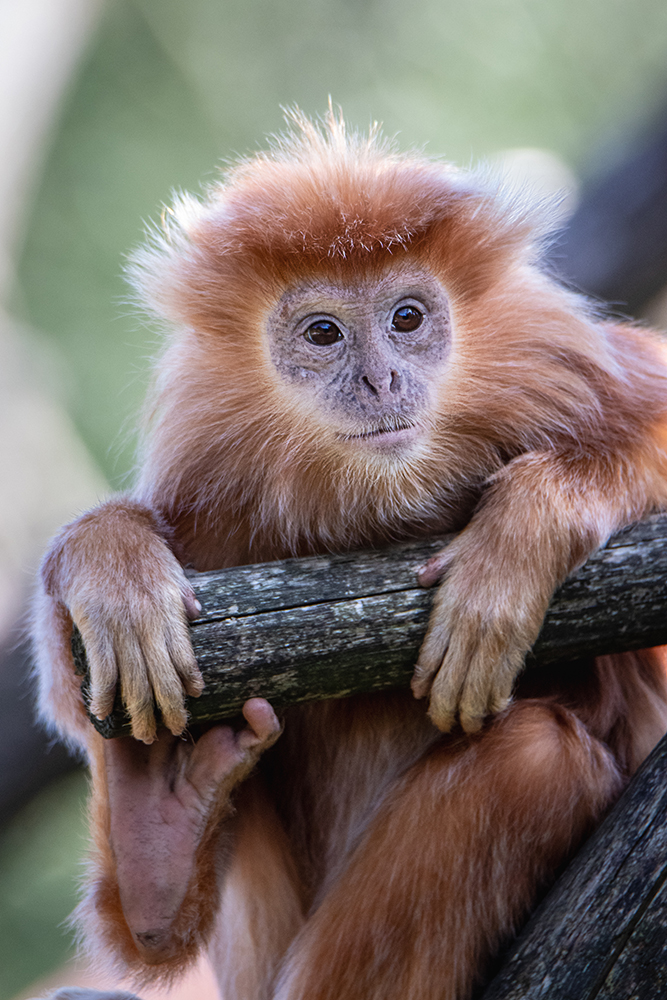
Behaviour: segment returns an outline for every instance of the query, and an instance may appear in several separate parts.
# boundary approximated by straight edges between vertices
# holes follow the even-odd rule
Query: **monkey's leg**
[[[92,929],[93,942],[117,959],[120,969],[132,972],[138,983],[178,976],[208,941],[220,902],[221,879],[231,847],[231,829],[225,821],[231,816],[230,791],[250,772],[261,752],[276,740],[280,728],[271,707],[263,699],[252,699],[243,707],[248,727],[237,734],[227,726],[212,727],[194,745],[163,731],[155,743],[147,746],[130,737],[96,743],[94,758],[93,832],[98,850],[92,884],[78,914],[87,936]]]
[[[490,959],[527,914],[539,892],[621,789],[617,768],[607,748],[590,736],[573,714],[556,704],[534,700],[515,703],[477,737],[444,740],[402,777],[367,830],[345,870],[297,938],[283,970],[275,1000],[464,1000],[484,975]]]

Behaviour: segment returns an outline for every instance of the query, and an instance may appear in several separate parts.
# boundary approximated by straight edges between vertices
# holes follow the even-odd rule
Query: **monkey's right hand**
[[[90,671],[91,712],[102,719],[111,712],[118,683],[131,721],[133,737],[150,744],[156,735],[154,701],[161,712],[162,722],[175,736],[183,732],[187,719],[183,695],[199,696],[204,686],[188,637],[187,618],[197,616],[200,607],[181,567],[164,538],[154,514],[148,508],[124,498],[114,499],[92,510],[61,530],[42,564],[42,579],[46,593],[64,606],[81,633],[85,645]]]

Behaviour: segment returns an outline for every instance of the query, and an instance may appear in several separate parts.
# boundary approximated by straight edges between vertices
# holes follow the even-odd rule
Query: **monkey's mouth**
[[[418,432],[418,425],[404,417],[387,417],[373,426],[360,432],[340,435],[341,440],[349,442],[366,442],[383,446],[387,446],[402,443],[406,443],[414,438]]]

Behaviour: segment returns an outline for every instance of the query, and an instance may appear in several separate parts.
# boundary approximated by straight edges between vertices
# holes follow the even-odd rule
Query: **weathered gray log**
[[[194,651],[207,683],[202,697],[188,701],[193,723],[236,716],[247,697],[265,696],[277,707],[304,701],[407,686],[428,619],[433,591],[418,587],[414,568],[444,545],[446,538],[400,546],[390,550],[315,557],[235,568],[190,576],[204,612],[190,627]],[[619,533],[564,583],[555,595],[529,661],[538,664],[667,643],[667,515],[656,515]],[[108,738],[128,731],[120,703],[110,717],[94,725]],[[73,644],[78,667],[85,672],[85,654],[76,635]]]
[[[483,1000],[660,1000],[667,996],[667,737],[664,738],[637,774],[616,807],[583,848],[536,911],[513,946],[497,976],[483,994]]]

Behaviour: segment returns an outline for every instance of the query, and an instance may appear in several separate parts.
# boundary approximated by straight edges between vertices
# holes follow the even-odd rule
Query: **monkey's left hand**
[[[421,698],[430,694],[429,716],[438,728],[446,733],[459,721],[465,732],[472,733],[480,728],[486,716],[501,711],[509,704],[515,679],[522,668],[525,656],[537,637],[556,581],[540,564],[528,543],[524,558],[489,543],[474,521],[453,543],[418,570],[418,580],[427,587],[444,575],[445,579],[435,597],[427,634],[421,648],[412,683],[414,697]]]
[[[506,708],[526,654],[537,638],[554,589],[618,528],[645,509],[646,499],[639,487],[635,499],[627,486],[633,479],[623,469],[623,454],[617,456],[614,466],[596,461],[586,453],[551,450],[521,454],[491,478],[483,504],[453,543],[418,570],[419,582],[428,587],[443,576],[413,679],[413,692],[417,698],[430,694],[429,714],[438,728],[448,732],[458,719],[465,732],[478,731],[486,716]]]

